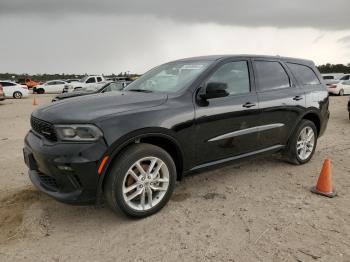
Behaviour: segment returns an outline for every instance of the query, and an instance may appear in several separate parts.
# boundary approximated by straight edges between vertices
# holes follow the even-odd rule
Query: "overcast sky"
[[[228,0],[179,0],[175,1],[157,0],[0,0],[0,72],[31,73],[115,73],[126,71],[142,73],[154,66],[167,61],[185,57],[212,54],[237,54],[241,53],[279,55],[313,59],[318,65],[326,62],[350,64],[350,0],[246,0],[242,1]]]

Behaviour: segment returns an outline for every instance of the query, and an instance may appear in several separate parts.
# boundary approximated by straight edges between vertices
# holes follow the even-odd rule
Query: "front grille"
[[[48,139],[52,141],[57,141],[57,137],[53,126],[51,123],[41,120],[32,116],[31,119],[31,126],[34,131],[42,135]]]
[[[53,177],[46,175],[42,173],[39,173],[38,175],[41,182],[42,183],[47,187],[53,191],[57,191],[58,189],[58,185],[57,180]]]

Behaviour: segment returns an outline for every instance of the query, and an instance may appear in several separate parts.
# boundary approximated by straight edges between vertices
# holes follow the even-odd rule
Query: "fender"
[[[108,172],[112,163],[117,155],[128,145],[137,142],[143,138],[150,137],[161,137],[166,139],[172,142],[176,147],[181,157],[181,162],[183,162],[184,156],[183,150],[181,148],[180,144],[171,130],[163,128],[144,128],[127,134],[122,137],[113,143],[108,149],[105,153],[104,156],[108,156],[108,159],[105,163],[102,171],[99,175],[98,185],[97,192],[97,203],[101,203],[102,198],[103,194],[103,183],[104,179]],[[104,157],[102,157],[98,164],[100,165]],[[181,178],[183,174],[179,174]]]

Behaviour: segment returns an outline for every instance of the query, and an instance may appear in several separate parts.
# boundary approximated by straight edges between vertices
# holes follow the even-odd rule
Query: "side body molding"
[[[212,138],[207,141],[210,142],[217,141],[219,140],[231,138],[236,137],[242,135],[263,131],[284,126],[284,124],[282,123],[277,123],[275,124],[263,125],[249,128],[236,131],[228,133]]]

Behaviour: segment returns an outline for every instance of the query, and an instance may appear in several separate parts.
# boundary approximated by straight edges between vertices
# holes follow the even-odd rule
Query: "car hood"
[[[42,120],[56,124],[92,123],[98,122],[102,118],[128,111],[132,111],[157,106],[163,104],[167,99],[167,95],[159,93],[145,93],[125,91],[121,92],[100,93],[84,96],[82,96],[55,102],[45,106],[40,107],[31,114],[33,116]]]

